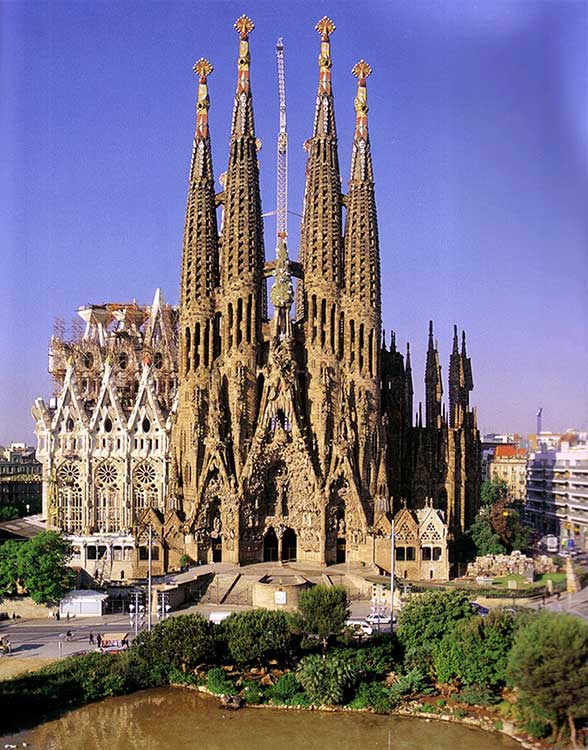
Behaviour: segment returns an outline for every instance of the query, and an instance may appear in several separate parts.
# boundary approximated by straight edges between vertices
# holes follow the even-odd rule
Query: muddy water
[[[167,688],[150,690],[89,705],[27,732],[0,738],[0,747],[26,742],[30,748],[42,750],[340,750],[503,750],[520,750],[519,744],[507,738],[458,725],[420,719],[408,719],[353,713],[333,713],[254,708],[233,712],[222,710],[215,699],[187,690]]]

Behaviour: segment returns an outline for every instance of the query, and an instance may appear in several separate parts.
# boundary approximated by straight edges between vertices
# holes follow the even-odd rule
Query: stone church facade
[[[238,73],[227,169],[216,192],[208,120],[210,63],[201,59],[195,66],[199,83],[184,235],[179,309],[173,309],[157,294],[153,306],[95,306],[79,310],[87,325],[80,341],[52,338],[50,367],[58,384],[56,401],[48,407],[39,398],[33,410],[45,476],[45,505],[48,521],[74,537],[85,565],[89,540],[101,538],[116,574],[136,577],[145,573],[145,529],[152,527],[158,568],[177,569],[182,555],[199,562],[228,561],[241,564],[274,560],[329,564],[346,561],[389,568],[391,520],[423,519],[436,531],[435,544],[423,537],[431,552],[418,553],[419,566],[410,566],[410,577],[447,577],[454,545],[476,513],[479,490],[479,441],[474,410],[468,405],[473,382],[464,334],[460,349],[456,329],[449,369],[449,402],[446,414],[438,355],[431,323],[425,378],[425,414],[420,405],[415,426],[410,351],[404,356],[382,338],[379,246],[372,158],[370,150],[366,80],[372,70],[363,60],[352,69],[357,81],[355,128],[347,193],[342,193],[331,77],[331,20],[323,18],[316,27],[320,35],[319,80],[312,136],[307,141],[306,183],[298,263],[289,259],[286,235],[277,237],[276,259],[266,263],[250,68],[251,20],[242,16],[235,25],[239,35]],[[271,316],[265,291],[271,277]],[[133,566],[122,569],[126,554]]]

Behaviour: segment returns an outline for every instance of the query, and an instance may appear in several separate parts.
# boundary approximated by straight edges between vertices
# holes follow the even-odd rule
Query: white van
[[[219,624],[226,619],[233,613],[225,611],[217,611],[215,612],[211,612],[209,616],[209,621],[215,624]]]

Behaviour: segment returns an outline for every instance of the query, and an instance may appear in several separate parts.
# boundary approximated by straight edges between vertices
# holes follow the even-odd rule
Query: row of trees
[[[13,597],[26,591],[34,601],[40,604],[54,605],[74,586],[75,576],[68,564],[72,555],[71,545],[58,533],[50,531],[41,533],[27,541],[7,541],[0,545],[0,601],[6,597]]]

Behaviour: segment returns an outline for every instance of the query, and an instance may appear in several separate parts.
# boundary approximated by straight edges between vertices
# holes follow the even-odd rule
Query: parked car
[[[346,626],[352,629],[356,635],[370,636],[373,632],[373,627],[369,623],[364,620],[349,620],[346,622]]]
[[[367,622],[372,625],[376,625],[391,624],[392,620],[391,616],[388,614],[372,613],[365,618]]]
[[[483,617],[488,616],[490,609],[476,602],[471,602],[471,605],[475,612],[479,615]]]

